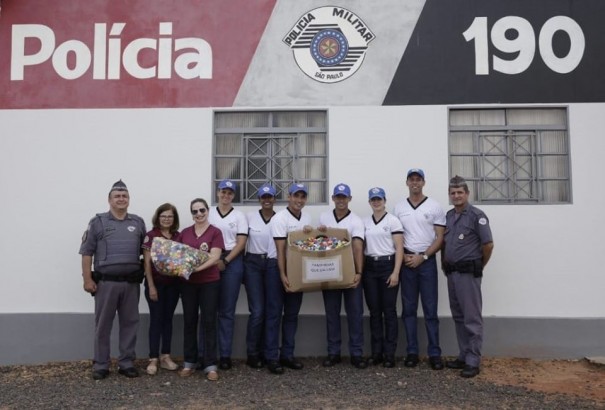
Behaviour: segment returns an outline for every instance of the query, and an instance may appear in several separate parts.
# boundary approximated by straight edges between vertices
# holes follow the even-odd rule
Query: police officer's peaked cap
[[[110,193],[114,191],[128,191],[128,190],[125,183],[120,179],[120,180],[114,183],[110,191]]]

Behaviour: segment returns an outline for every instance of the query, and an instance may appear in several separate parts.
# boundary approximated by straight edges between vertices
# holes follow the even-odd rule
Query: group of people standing
[[[229,370],[233,365],[231,360],[237,299],[243,282],[250,312],[246,332],[247,365],[253,368],[266,367],[272,374],[283,374],[286,368],[300,370],[304,366],[294,355],[296,334],[303,293],[290,291],[286,259],[288,233],[296,231],[312,232],[311,219],[304,210],[309,192],[305,184],[295,183],[288,187],[287,207],[277,213],[274,209],[277,191],[271,184],[262,185],[257,192],[260,208],[245,215],[231,205],[237,189],[235,181],[223,180],[218,186],[216,207],[210,208],[205,199],[195,198],[189,205],[194,224],[179,232],[179,216],[175,207],[167,203],[157,209],[152,218],[153,229],[147,233],[143,219],[127,212],[130,197],[123,181],[115,182],[109,193],[110,210],[92,218],[82,240],[81,249],[84,290],[95,295],[95,337],[93,379],[100,380],[109,376],[110,358],[109,339],[115,312],[119,315],[120,332],[118,372],[128,378],[140,375],[134,366],[140,280],[145,276],[145,295],[150,311],[148,374],[155,375],[159,369],[176,370],[180,367],[171,359],[172,320],[179,298],[182,302],[184,322],[184,363],[178,374],[186,378],[201,369],[208,380],[218,380],[218,370]],[[431,368],[439,370],[445,367],[460,369],[462,377],[473,377],[479,373],[482,338],[481,274],[493,248],[489,223],[484,213],[468,203],[468,186],[462,177],[451,178],[449,192],[454,208],[446,214],[435,200],[424,195],[425,174],[422,169],[410,169],[406,179],[409,197],[396,205],[392,214],[386,211],[386,192],[378,186],[369,190],[368,199],[372,214],[362,219],[348,208],[353,195],[349,186],[341,182],[334,187],[332,197],[334,208],[320,215],[317,229],[343,228],[349,231],[355,269],[354,283],[350,288],[323,291],[327,333],[327,355],[322,364],[328,368],[341,362],[342,333],[340,316],[343,300],[348,326],[348,349],[352,366],[362,369],[371,364],[394,368],[398,337],[397,302],[400,285],[407,344],[405,367],[416,367],[420,361],[417,331],[418,301],[422,302],[428,341],[427,355]],[[164,237],[208,252],[209,258],[193,272],[188,280],[158,274],[151,261],[150,250],[153,237]],[[455,360],[443,362],[439,341],[437,254],[440,250],[442,270],[447,274],[450,303],[459,345],[459,355]],[[370,313],[371,353],[367,360],[364,356],[363,310],[364,295]],[[139,262],[142,247],[144,259],[142,267]]]

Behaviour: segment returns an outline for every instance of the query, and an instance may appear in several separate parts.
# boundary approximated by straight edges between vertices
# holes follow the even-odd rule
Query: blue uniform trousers
[[[441,349],[439,343],[438,295],[438,275],[435,255],[433,255],[416,268],[409,268],[404,265],[402,268],[402,273],[400,282],[402,290],[403,322],[406,333],[407,347],[407,354],[419,354],[418,338],[417,333],[417,315],[419,296],[422,304],[428,341],[428,345],[427,352],[429,357],[437,356],[441,356]]]
[[[262,255],[247,253],[244,259],[245,270],[243,279],[247,295],[249,314],[246,337],[247,354],[250,356],[258,356],[262,354],[263,350],[263,337],[265,309],[265,278],[269,269],[277,269],[276,259],[267,259],[265,254]]]
[[[341,323],[340,316],[343,297],[345,302],[345,310],[347,319],[349,334],[348,346],[350,356],[363,356],[363,288],[361,284],[355,288],[328,290],[322,291],[326,315],[328,355],[340,355],[341,351]]]
[[[268,361],[276,361],[279,357],[283,358],[290,359],[294,356],[295,339],[298,323],[298,316],[302,304],[303,292],[286,292],[282,283],[276,259],[269,259],[265,279],[265,359]],[[279,342],[280,326],[282,335],[281,346],[281,351],[279,347]]]
[[[242,254],[240,254],[232,260],[221,273],[220,278],[219,325],[219,333],[218,331],[220,357],[231,357],[235,318],[236,305],[244,275],[244,267]]]

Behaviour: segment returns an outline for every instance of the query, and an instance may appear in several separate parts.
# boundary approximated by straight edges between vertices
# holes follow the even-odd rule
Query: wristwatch
[[[421,255],[423,256],[423,258],[425,261],[428,260],[429,256],[426,254]]]

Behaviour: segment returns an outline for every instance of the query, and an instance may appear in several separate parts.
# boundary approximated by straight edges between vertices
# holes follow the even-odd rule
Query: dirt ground
[[[362,409],[366,408],[393,409],[527,408],[532,409],[605,408],[605,366],[582,360],[538,360],[515,358],[483,358],[480,376],[470,380],[460,378],[455,370],[432,371],[424,361],[417,369],[406,369],[400,361],[397,368],[387,371],[380,367],[360,371],[344,364],[337,368],[322,368],[318,358],[306,358],[303,372],[289,372],[279,377],[262,370],[251,370],[240,361],[216,383],[207,382],[201,377],[182,380],[174,372],[165,372],[153,377],[142,375],[141,379],[127,380],[113,373],[106,381],[94,382],[90,377],[90,361],[52,363],[37,365],[0,366],[0,410],[35,408],[98,408],[101,402],[103,408],[206,408],[210,406],[217,409],[270,408],[333,408]],[[135,365],[143,372],[147,362],[140,358]],[[360,392],[356,401],[349,401],[351,397]],[[348,388],[353,389],[349,393],[337,394]],[[460,390],[464,392],[464,398],[459,398]],[[289,396],[294,390],[299,396]],[[316,383],[320,377],[324,382]]]
[[[558,393],[568,395],[574,395],[582,398],[594,400],[605,405],[605,366],[592,363],[587,360],[536,360],[516,358],[511,359],[501,358],[483,359],[482,366],[482,371],[479,377],[496,384],[520,386],[528,389],[546,393]]]

